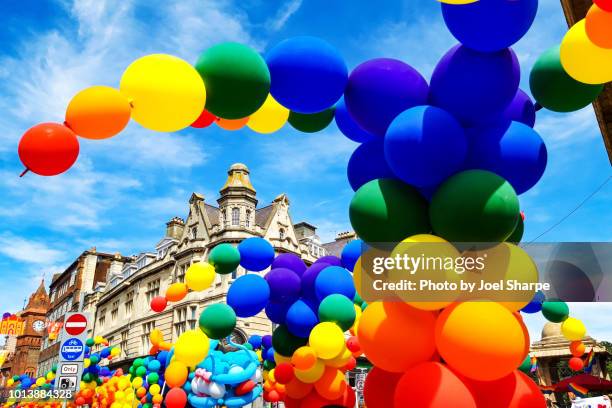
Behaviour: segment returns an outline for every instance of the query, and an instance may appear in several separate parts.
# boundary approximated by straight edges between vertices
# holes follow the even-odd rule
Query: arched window
[[[239,208],[235,207],[233,208],[232,209],[232,225],[234,226],[238,226],[239,224],[240,212]]]
[[[285,237],[285,231],[282,227],[279,231],[279,236],[280,240],[283,240]]]
[[[227,210],[224,209],[222,212],[222,225],[228,225],[229,223],[228,221]]]
[[[245,225],[246,227],[250,227],[250,224],[251,210],[246,209],[246,218]]]

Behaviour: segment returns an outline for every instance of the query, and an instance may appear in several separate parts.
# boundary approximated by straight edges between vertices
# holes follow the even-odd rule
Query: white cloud
[[[62,251],[52,248],[43,242],[28,239],[5,232],[0,235],[0,253],[7,257],[20,262],[35,264],[52,264],[62,260],[66,257]]]
[[[267,22],[267,26],[271,28],[274,31],[278,31],[283,28],[289,19],[298,11],[302,4],[302,0],[290,0],[277,10],[276,15]]]

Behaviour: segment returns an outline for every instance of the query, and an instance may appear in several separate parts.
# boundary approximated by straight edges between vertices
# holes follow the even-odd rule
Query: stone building
[[[11,352],[8,356],[1,369],[3,378],[7,378],[14,375],[26,374],[32,377],[36,375],[41,344],[41,340],[45,331],[45,323],[46,315],[50,306],[49,297],[45,289],[44,281],[41,282],[37,290],[30,296],[27,304],[24,309],[16,315],[25,322],[25,328],[23,334],[16,336],[14,343],[10,347]]]
[[[271,243],[277,253],[296,253],[309,264],[327,253],[316,232],[316,227],[305,222],[294,224],[289,211],[290,202],[286,194],[280,194],[268,205],[259,208],[256,191],[251,182],[248,168],[242,164],[233,164],[229,170],[227,180],[220,190],[220,195],[215,204],[207,201],[201,194],[193,193],[188,204],[188,214],[186,220],[176,217],[167,222],[165,235],[155,246],[155,251],[142,253],[120,270],[109,272],[105,284],[99,284],[91,294],[86,297],[85,303],[96,307],[94,334],[103,336],[112,344],[119,344],[122,350],[121,359],[131,359],[147,353],[150,347],[149,335],[153,329],[160,329],[166,341],[174,342],[183,331],[197,328],[199,315],[207,305],[224,301],[230,284],[245,272],[241,267],[231,275],[218,276],[210,288],[202,292],[191,292],[182,301],[170,304],[163,313],[152,313],[149,305],[152,298],[164,294],[170,284],[184,281],[186,271],[192,263],[207,260],[210,250],[220,243],[230,243],[234,245],[249,237],[263,237]],[[270,334],[272,325],[263,312],[257,316],[239,320],[233,336],[235,341],[244,342],[250,334]],[[335,250],[345,241],[345,237],[335,244]]]

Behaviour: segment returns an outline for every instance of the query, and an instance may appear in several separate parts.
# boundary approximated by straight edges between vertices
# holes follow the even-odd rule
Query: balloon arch
[[[345,373],[355,367],[357,357],[364,356],[374,365],[365,382],[364,398],[368,407],[437,407],[546,406],[542,394],[530,377],[529,337],[520,313],[542,313],[549,321],[562,323],[563,334],[572,341],[570,366],[576,371],[583,368],[585,326],[570,316],[566,303],[536,293],[530,303],[454,302],[439,303],[363,302],[359,292],[362,246],[378,242],[495,242],[511,247],[515,256],[528,256],[519,246],[524,223],[518,196],[532,188],[544,173],[548,156],[545,143],[533,128],[539,108],[568,113],[589,105],[612,78],[612,1],[597,0],[585,19],[570,29],[561,44],[542,54],[531,71],[530,86],[536,104],[519,88],[520,66],[512,47],[529,29],[537,12],[537,0],[483,0],[479,1],[446,1],[441,7],[445,23],[458,42],[440,59],[429,82],[406,62],[385,58],[368,60],[349,72],[339,52],[320,38],[304,37],[286,39],[262,55],[244,45],[224,42],[204,51],[194,66],[172,55],[153,54],[137,59],[124,71],[118,90],[98,85],[81,91],[69,102],[64,123],[42,123],[28,130],[21,139],[18,153],[27,170],[43,176],[58,175],[72,166],[79,153],[78,137],[103,140],[121,132],[131,118],[147,129],[171,133],[187,127],[204,128],[213,124],[231,131],[245,126],[258,133],[273,133],[288,124],[305,133],[321,131],[333,121],[344,135],[359,144],[348,162],[348,180],[355,193],[349,208],[350,222],[361,239],[349,243],[339,258],[327,256],[307,267],[296,255],[275,255],[271,244],[260,238],[249,238],[236,247],[224,243],[212,249],[208,262],[195,263],[187,270],[185,283],[173,283],[164,295],[151,300],[151,309],[158,313],[190,292],[208,289],[217,274],[229,274],[239,266],[251,272],[237,279],[228,290],[227,303],[208,306],[200,316],[199,329],[184,332],[173,345],[165,342],[158,331],[153,334],[151,356],[136,360],[127,374],[95,368],[103,353],[93,353],[75,405],[156,408],[242,406],[261,396],[268,401],[283,401],[286,407],[355,406],[355,393],[345,380]],[[252,336],[246,344],[227,349],[218,344],[235,330],[236,320],[263,312],[278,326],[270,336]],[[32,382],[18,377],[13,383],[23,388],[53,386],[53,373]]]

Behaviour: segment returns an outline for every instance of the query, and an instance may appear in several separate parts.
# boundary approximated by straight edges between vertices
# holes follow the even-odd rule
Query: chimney
[[[182,235],[184,230],[185,224],[184,220],[179,217],[173,217],[170,221],[166,223],[167,228],[166,231],[166,236],[179,240]]]

